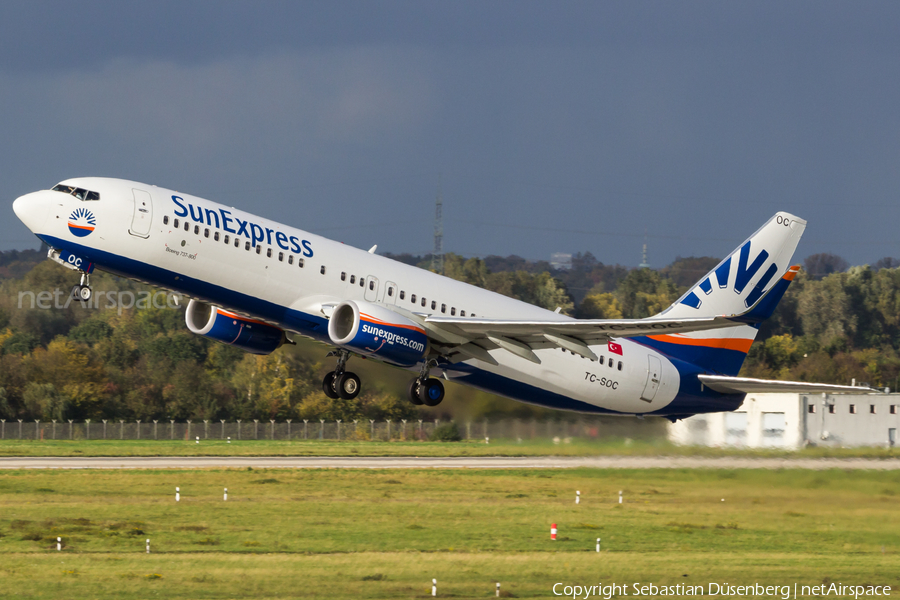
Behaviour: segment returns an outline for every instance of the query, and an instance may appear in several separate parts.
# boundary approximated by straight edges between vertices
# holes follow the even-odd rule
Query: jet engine
[[[424,329],[412,321],[388,309],[365,302],[345,301],[335,307],[328,325],[328,333],[331,340],[336,346],[343,347],[362,355],[367,355],[398,366],[408,367],[417,364],[425,357],[428,349],[428,340]]]
[[[264,355],[269,354],[281,346],[285,339],[283,330],[265,323],[230,313],[220,308],[192,299],[188,304],[185,315],[186,324],[190,331],[196,334],[238,347],[250,353]]]

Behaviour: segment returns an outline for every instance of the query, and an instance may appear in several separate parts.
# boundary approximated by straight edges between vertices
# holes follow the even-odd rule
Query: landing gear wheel
[[[440,380],[433,378],[429,378],[424,382],[419,384],[418,392],[420,400],[427,406],[432,407],[439,405],[444,397],[444,387]]]
[[[347,400],[353,399],[360,393],[360,379],[355,373],[349,372],[345,372],[336,380],[334,388],[335,387],[340,398]]]
[[[72,297],[77,300],[84,302],[88,302],[92,296],[92,288],[80,284],[73,287],[72,292]]]
[[[419,396],[419,378],[413,378],[408,385],[407,392],[408,398],[412,404],[418,406],[423,404],[423,402]]]
[[[338,399],[339,395],[334,385],[335,381],[335,372],[330,372],[323,378],[323,390],[327,397],[334,399]]]

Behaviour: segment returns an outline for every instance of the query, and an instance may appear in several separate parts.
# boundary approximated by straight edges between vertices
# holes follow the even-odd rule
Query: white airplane
[[[539,406],[580,412],[630,416],[659,415],[673,420],[699,413],[735,410],[747,393],[764,391],[831,392],[862,391],[846,386],[736,378],[762,321],[770,316],[800,267],[788,267],[807,222],[783,211],[775,215],[668,309],[647,319],[578,320],[401,263],[347,245],[194,196],[126,180],[92,177],[69,179],[48,190],[27,194],[13,201],[16,214],[50,248],[49,258],[82,274],[73,292],[82,301],[91,301],[90,273],[96,268],[176,292],[191,298],[186,310],[186,325],[192,332],[258,354],[269,354],[288,341],[287,332],[306,336],[336,347],[336,367],[323,381],[323,391],[330,397],[354,398],[360,391],[360,378],[346,368],[352,354],[368,357],[416,372],[406,391],[412,404],[436,406],[445,396],[441,378]]]

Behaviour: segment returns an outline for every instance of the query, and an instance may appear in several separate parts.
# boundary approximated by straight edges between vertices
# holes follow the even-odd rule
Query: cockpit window
[[[62,192],[73,196],[82,201],[99,201],[101,197],[99,193],[68,185],[58,184],[52,188],[52,190]]]

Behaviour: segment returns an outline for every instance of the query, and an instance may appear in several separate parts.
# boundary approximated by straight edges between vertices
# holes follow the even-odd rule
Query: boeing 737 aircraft
[[[295,333],[335,346],[336,368],[324,378],[323,391],[330,397],[354,398],[360,391],[360,378],[346,368],[351,355],[366,356],[416,373],[407,390],[411,403],[435,406],[444,398],[443,378],[527,403],[558,409],[627,416],[660,415],[673,420],[699,413],[735,410],[747,393],[768,391],[817,392],[861,391],[844,386],[736,378],[762,321],[770,316],[799,269],[788,264],[807,225],[804,219],[779,211],[668,309],[647,319],[578,320],[382,257],[294,228],[194,196],[131,181],[103,178],[76,178],[14,200],[14,212],[49,248],[50,259],[82,274],[72,293],[85,302],[91,299],[90,274],[97,268],[189,296],[185,321],[191,332],[259,354],[272,353]]]

